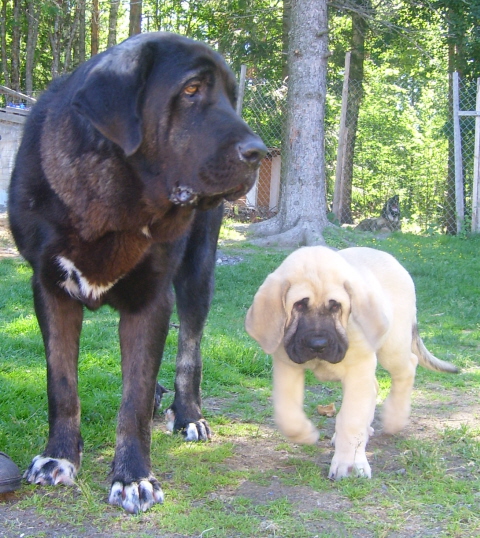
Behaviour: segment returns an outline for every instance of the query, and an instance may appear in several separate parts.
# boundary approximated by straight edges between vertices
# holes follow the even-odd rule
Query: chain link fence
[[[357,112],[354,106],[347,108],[346,124],[355,135],[346,137],[343,172],[351,182],[350,197],[346,214],[342,214],[338,220],[355,225],[364,219],[379,216],[386,200],[395,195],[399,196],[403,230],[421,233],[456,233],[455,178],[452,109],[448,80],[432,80],[418,85],[414,79],[401,78],[401,82],[369,77],[363,85],[350,83],[349,100],[360,105]],[[230,214],[243,220],[253,220],[269,218],[277,212],[279,203],[283,132],[286,115],[287,84],[263,80],[246,80],[242,116],[263,139],[270,151],[262,165],[256,186],[242,201],[230,207]],[[28,104],[3,95],[0,104],[0,209],[5,206],[9,180],[21,134]],[[325,140],[327,208],[332,208],[335,183],[342,92],[341,83],[330,81],[327,94]],[[471,215],[474,172],[475,116],[460,116],[465,207],[465,229],[468,229]],[[461,81],[459,89],[461,111],[474,111],[476,106],[477,81]]]
[[[357,225],[362,219],[379,217],[386,201],[394,195],[399,195],[402,230],[418,233],[456,233],[455,186],[452,109],[448,80],[417,81],[406,76],[394,81],[371,77],[362,84],[350,83],[349,101],[360,105],[347,107],[346,122],[349,133],[344,151],[343,174],[351,184],[346,213],[336,217],[342,223]],[[237,213],[250,220],[269,217],[277,212],[280,187],[280,170],[283,124],[286,114],[286,83],[278,84],[267,81],[247,80],[242,115],[247,122],[264,140],[271,151],[262,166],[256,188],[242,201]],[[332,209],[335,183],[341,107],[341,83],[329,82],[327,95],[325,141],[327,208]],[[471,213],[474,158],[475,117],[461,117],[461,126],[465,204],[465,230]],[[476,83],[460,81],[460,109],[475,111]]]

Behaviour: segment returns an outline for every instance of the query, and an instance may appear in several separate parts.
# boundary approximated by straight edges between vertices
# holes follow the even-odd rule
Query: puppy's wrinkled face
[[[323,360],[334,364],[340,362],[345,356],[348,346],[348,338],[342,323],[345,313],[341,303],[333,299],[328,300],[327,305],[315,306],[309,298],[304,298],[295,302],[292,307],[291,316],[284,335],[284,347],[289,357],[293,362],[301,364],[314,359]]]

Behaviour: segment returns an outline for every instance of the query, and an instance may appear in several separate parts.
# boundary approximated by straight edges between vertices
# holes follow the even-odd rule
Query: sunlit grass
[[[335,402],[338,411],[341,404],[341,387],[334,383],[319,384],[311,374],[307,375],[305,411],[322,430],[319,445],[303,447],[287,443],[273,427],[271,400],[272,361],[244,331],[244,317],[260,284],[283,260],[287,252],[254,248],[244,240],[232,222],[222,229],[221,251],[244,260],[234,265],[217,266],[216,290],[203,341],[204,378],[202,383],[205,414],[216,434],[210,443],[192,444],[167,433],[161,419],[154,420],[151,464],[166,493],[165,504],[133,518],[107,505],[108,474],[114,451],[116,419],[121,397],[120,354],[117,329],[118,315],[107,308],[85,315],[79,362],[79,389],[82,402],[82,433],[86,448],[77,487],[54,490],[24,485],[14,501],[15,509],[70,528],[65,535],[84,536],[94,530],[103,536],[202,536],[209,538],[347,536],[406,536],[412,523],[418,531],[416,536],[426,535],[474,537],[480,534],[479,484],[480,434],[478,427],[458,422],[424,438],[420,435],[394,437],[388,442],[393,455],[391,469],[383,470],[373,460],[374,477],[371,481],[350,479],[336,483],[326,478],[331,453],[329,437],[333,421],[317,415],[316,406]],[[413,398],[413,411],[430,408],[447,414],[453,404],[451,394],[464,395],[477,404],[480,391],[480,301],[479,266],[480,238],[422,237],[397,233],[383,239],[355,232],[328,231],[329,243],[340,248],[356,243],[392,252],[411,273],[417,289],[419,329],[426,344],[438,357],[454,362],[464,370],[459,376],[443,375],[419,368]],[[44,351],[32,304],[29,267],[16,259],[0,261],[0,450],[7,451],[24,470],[32,457],[43,450],[48,430]],[[173,390],[178,329],[170,328],[159,382]],[[245,482],[275,492],[275,498],[253,498],[236,494]],[[390,387],[389,375],[379,368],[379,404],[383,401]],[[308,508],[297,502],[299,491],[318,500],[318,506]],[[164,395],[164,408],[172,401],[173,391]],[[279,463],[270,466],[268,448]],[[384,457],[382,446],[371,457]],[[13,520],[7,530],[16,531]]]

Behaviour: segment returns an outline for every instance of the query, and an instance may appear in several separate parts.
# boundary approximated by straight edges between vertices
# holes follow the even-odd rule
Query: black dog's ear
[[[108,51],[91,70],[88,74],[84,83],[75,94],[72,104],[77,111],[89,120],[96,129],[106,137],[121,147],[127,156],[134,154],[141,144],[143,137],[141,111],[141,107],[145,85],[153,63],[154,52],[148,43],[142,42],[135,44],[131,43],[118,46]]]

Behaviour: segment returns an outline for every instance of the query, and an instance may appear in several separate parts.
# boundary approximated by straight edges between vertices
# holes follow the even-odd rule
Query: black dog
[[[387,227],[392,231],[401,230],[401,218],[399,202],[399,195],[395,195],[386,201],[382,210],[381,215],[387,222]]]
[[[264,144],[235,113],[236,81],[221,57],[204,45],[172,34],[156,33],[135,36],[86,62],[72,74],[53,83],[31,112],[17,157],[9,193],[9,214],[12,231],[19,250],[32,266],[34,303],[46,350],[49,412],[49,440],[43,455],[35,457],[25,475],[29,482],[43,484],[72,483],[80,466],[82,447],[77,379],[78,349],[84,306],[95,310],[106,303],[120,311],[119,331],[122,357],[123,395],[119,413],[110,502],[130,512],[144,511],[164,498],[159,483],[151,473],[150,456],[151,425],[156,382],[176,292],[180,328],[174,400],[170,410],[176,431],[184,431],[189,440],[208,439],[211,431],[202,416],[200,390],[201,372],[200,341],[212,294],[216,244],[222,216],[222,199],[233,200],[245,194],[254,183],[259,164],[266,151]]]
[[[378,231],[383,232],[396,231],[401,230],[401,217],[399,205],[399,195],[395,195],[387,200],[382,209],[380,217],[363,219],[356,227],[355,230],[369,231],[374,232]]]

